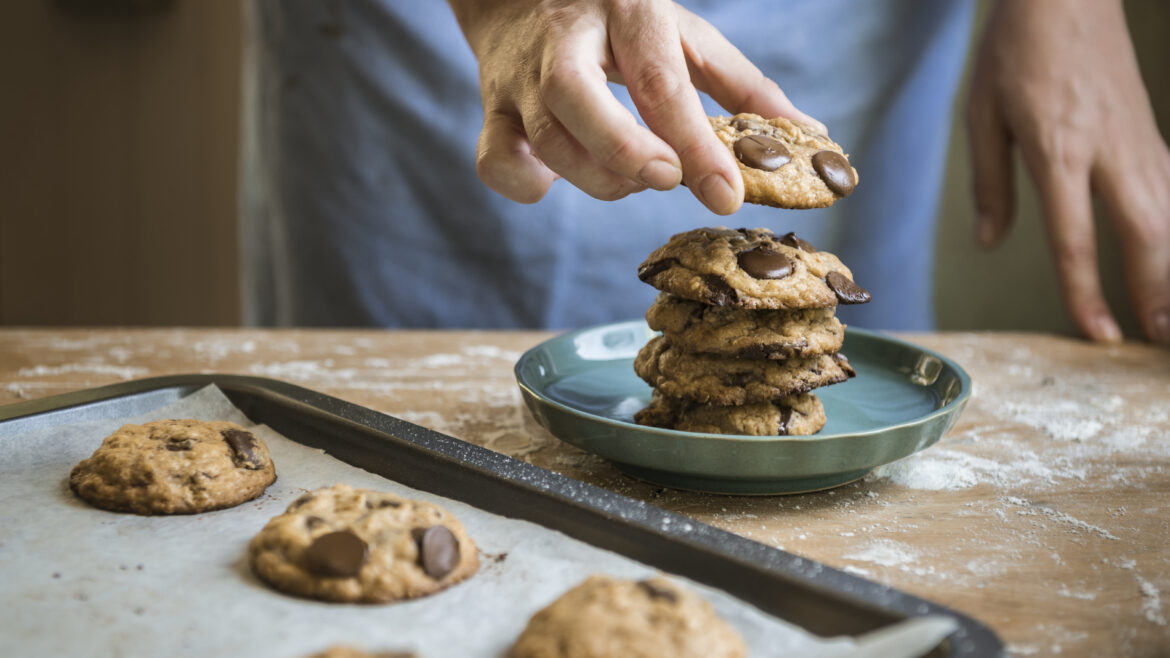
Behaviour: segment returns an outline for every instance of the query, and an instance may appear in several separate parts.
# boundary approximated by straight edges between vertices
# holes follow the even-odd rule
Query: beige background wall
[[[226,325],[238,323],[236,208],[236,162],[240,89],[241,17],[239,0],[177,0],[164,10],[144,13],[80,14],[49,0],[0,1],[0,218],[0,324],[47,325],[147,324]]]
[[[49,0],[18,0],[0,3],[0,217],[0,325],[97,325],[104,324],[229,325],[238,323],[237,190],[242,12],[240,0],[175,0],[165,11],[99,17],[78,15]],[[1069,331],[1039,222],[1036,201],[1020,170],[1018,221],[1006,243],[994,253],[982,254],[974,247],[966,139],[957,123],[940,222],[938,285],[939,324],[942,329],[988,328]],[[1170,54],[1170,3],[1138,0],[1126,4],[1133,34],[1164,135],[1170,122]],[[1116,247],[1104,230],[1103,268],[1109,294],[1127,329],[1134,330],[1123,288]]]

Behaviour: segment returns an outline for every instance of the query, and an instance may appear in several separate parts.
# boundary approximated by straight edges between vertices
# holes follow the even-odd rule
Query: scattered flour
[[[881,479],[912,489],[941,491],[965,489],[981,484],[1003,487],[1041,483],[1049,485],[1068,478],[1085,478],[1085,467],[1072,465],[1067,459],[1043,459],[1031,451],[1010,452],[1008,461],[997,461],[958,451],[935,448],[877,468],[868,476],[867,480]]]
[[[1159,590],[1150,582],[1139,576],[1137,576],[1141,592],[1143,597],[1142,610],[1147,620],[1162,626],[1168,625],[1166,619],[1162,613]]]
[[[1162,611],[1159,589],[1152,583],[1144,578],[1141,574],[1137,572],[1136,561],[1129,559],[1123,559],[1115,565],[1133,572],[1142,596],[1142,603],[1141,610],[1147,620],[1160,626],[1167,626],[1167,621]]]
[[[1033,504],[1029,501],[1016,497],[1005,497],[1000,500],[1006,504],[1026,508],[1016,513],[1023,515],[1039,514],[1061,523],[1068,525],[1078,530],[1089,531],[1109,540],[1119,540],[1119,538],[1108,531],[1098,526],[1090,524],[1065,513],[1051,508]]]
[[[867,548],[842,556],[846,559],[857,561],[868,562],[887,567],[898,566],[915,562],[919,559],[919,555],[913,548],[898,542],[884,539],[875,541]]]
[[[1061,441],[1083,441],[1095,437],[1105,426],[1101,410],[1092,406],[1066,399],[1053,401],[1039,400],[1030,400],[1022,402],[1003,401],[1002,409],[1014,420],[1043,431],[1052,438]]]
[[[124,380],[133,379],[147,374],[148,370],[145,368],[125,366],[116,366],[98,363],[75,363],[56,366],[46,366],[40,365],[31,367],[21,368],[17,374],[21,377],[41,377],[72,373],[103,375],[112,375]]]

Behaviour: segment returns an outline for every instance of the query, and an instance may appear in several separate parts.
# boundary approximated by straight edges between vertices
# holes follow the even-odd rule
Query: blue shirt
[[[874,297],[870,304],[840,309],[844,322],[873,328],[926,329],[933,325],[932,288],[935,227],[953,104],[971,29],[972,2],[904,0],[698,0],[682,3],[710,22],[785,90],[799,108],[823,121],[861,174],[857,191],[828,210],[790,211],[748,205],[731,217],[714,216],[683,187],[667,192],[646,191],[615,202],[598,201],[558,180],[544,200],[531,206],[510,202],[480,183],[475,174],[475,147],[482,119],[476,62],[445,2],[393,0],[334,2],[279,0],[256,3],[256,148],[251,161],[244,233],[246,319],[251,323],[277,325],[502,328],[569,328],[641,317],[657,292],[637,279],[636,269],[645,257],[673,234],[702,226],[767,227],[780,234],[792,230],[818,247],[837,253]],[[704,96],[708,114],[728,114]],[[634,110],[623,88],[611,85],[621,100]]]

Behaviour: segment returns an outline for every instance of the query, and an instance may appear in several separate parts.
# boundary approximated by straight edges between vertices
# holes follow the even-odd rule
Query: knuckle
[[[1056,260],[1068,266],[1087,266],[1095,268],[1096,252],[1095,244],[1091,237],[1064,237],[1056,241],[1054,248]]]
[[[673,70],[662,66],[648,66],[637,72],[633,80],[627,82],[635,93],[647,105],[646,110],[652,112],[669,103],[683,92],[685,86],[683,78]]]
[[[527,129],[528,138],[534,152],[543,160],[558,152],[564,143],[564,139],[556,123],[547,117],[545,117],[532,123]]]
[[[621,169],[637,158],[639,151],[638,141],[634,135],[628,134],[622,134],[616,138],[608,152],[601,154],[601,162],[610,169]]]
[[[547,101],[551,99],[555,100],[566,96],[570,90],[581,85],[583,74],[578,68],[563,61],[554,60],[542,68],[539,84],[539,91],[541,98]]]

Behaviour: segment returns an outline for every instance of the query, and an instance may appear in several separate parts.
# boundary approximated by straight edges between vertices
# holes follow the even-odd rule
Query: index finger
[[[606,50],[604,36],[598,37],[588,30],[565,34],[544,53],[541,69],[541,99],[556,118],[597,160],[612,171],[660,190],[670,189],[678,185],[681,173],[678,157],[661,138],[639,125],[629,110],[616,99],[606,84],[606,78],[599,59]]]
[[[740,172],[730,153],[714,134],[689,75],[673,4],[657,2],[643,2],[629,6],[620,18],[611,15],[609,22],[610,42],[616,65],[640,114],[648,127],[674,149],[682,163],[684,183],[713,211],[720,214],[731,214],[743,203],[743,184]]]

